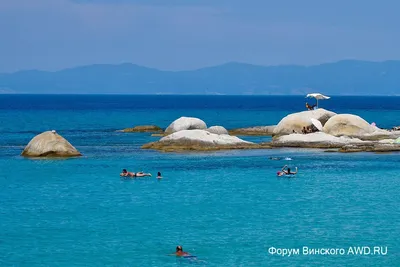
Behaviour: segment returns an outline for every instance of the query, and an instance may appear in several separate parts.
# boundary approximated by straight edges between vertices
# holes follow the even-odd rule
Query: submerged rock
[[[339,114],[332,117],[328,120],[324,126],[323,131],[328,134],[336,136],[344,136],[355,137],[360,138],[366,140],[376,140],[391,137],[395,134],[385,130],[380,129],[375,126],[370,124],[366,121],[360,117],[355,115],[349,114]]]
[[[227,130],[224,127],[220,126],[212,126],[205,130],[207,131],[214,134],[218,134],[219,135],[224,134],[228,135],[229,134]]]
[[[47,131],[40,134],[36,136],[30,141],[21,154],[22,156],[29,157],[72,157],[81,156],[81,153],[64,138],[58,134],[54,131]]]
[[[241,139],[237,137],[223,134],[221,135],[211,133],[205,130],[183,130],[162,138],[157,142],[146,144],[141,148],[146,149],[154,149],[158,150],[171,152],[176,151],[185,151],[189,150],[200,151],[220,150],[229,149],[244,149],[265,148],[269,148],[269,144],[261,145],[255,144]]]
[[[260,136],[268,136],[273,135],[274,130],[276,126],[277,125],[273,125],[271,126],[256,126],[252,127],[244,128],[233,129],[229,131],[229,134],[236,135],[241,135]]]
[[[158,133],[163,131],[162,128],[159,127],[155,125],[139,125],[141,126],[136,126],[132,128],[127,128],[121,131],[124,132],[147,132]]]
[[[191,117],[180,117],[180,118],[176,120],[169,125],[165,131],[166,134],[170,134],[184,130],[188,130],[201,129],[205,130],[207,127],[206,123],[200,119]]]
[[[153,137],[162,137],[166,135],[162,133],[161,133],[154,133],[150,135]]]
[[[323,125],[332,117],[337,114],[336,113],[320,108],[319,109],[300,112],[291,114],[283,118],[278,124],[275,128],[273,132],[274,135],[279,136],[291,134],[295,131],[297,133],[301,133],[303,128],[304,127],[308,127],[313,125],[311,121],[312,118],[318,120]]]

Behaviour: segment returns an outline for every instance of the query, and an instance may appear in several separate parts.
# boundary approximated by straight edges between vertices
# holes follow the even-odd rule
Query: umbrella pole
[[[318,99],[316,99],[317,101],[317,110],[318,108]]]

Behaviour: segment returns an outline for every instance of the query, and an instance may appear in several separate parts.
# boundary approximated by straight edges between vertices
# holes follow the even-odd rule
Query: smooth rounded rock
[[[217,134],[219,135],[224,134],[228,135],[229,134],[227,130],[224,127],[220,126],[213,126],[208,128],[205,130],[211,133]]]
[[[206,123],[202,120],[197,118],[189,117],[180,117],[180,118],[176,120],[169,125],[165,131],[166,134],[170,134],[184,130],[188,130],[203,129],[203,130],[207,129],[207,127]]]
[[[395,136],[395,134],[385,130],[380,129],[375,126],[370,124],[366,121],[360,117],[352,114],[339,114],[332,117],[328,120],[324,126],[323,131],[328,134],[335,136],[347,136],[373,140],[374,139],[378,139],[387,138],[391,136]]]
[[[255,144],[241,139],[235,136],[226,135],[224,134],[220,135],[211,133],[205,130],[183,130],[178,132],[174,133],[162,138],[157,142],[146,144],[141,148],[146,149],[153,149],[170,152],[179,151],[186,151],[190,150],[195,151],[205,151],[229,149],[245,149],[266,148],[270,148],[269,144]]]
[[[29,157],[72,157],[81,156],[81,153],[64,138],[57,133],[53,130],[54,131],[47,131],[40,134],[36,136],[30,141],[21,154],[22,156]]]
[[[313,125],[311,120],[312,118],[318,120],[323,125],[332,117],[337,114],[336,113],[320,108],[319,109],[306,111],[290,114],[282,119],[274,129],[273,134],[278,136],[292,134],[293,132],[298,133],[302,132],[303,127],[308,127]]]

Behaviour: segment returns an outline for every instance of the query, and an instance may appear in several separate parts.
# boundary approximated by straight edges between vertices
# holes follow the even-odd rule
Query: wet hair
[[[288,173],[290,173],[290,168],[287,169]]]
[[[157,175],[160,176],[161,176],[161,172],[158,172]]]
[[[123,169],[122,172],[125,173],[128,171],[125,169]]]
[[[177,246],[176,249],[177,253],[179,251],[182,251],[183,250],[182,246]]]

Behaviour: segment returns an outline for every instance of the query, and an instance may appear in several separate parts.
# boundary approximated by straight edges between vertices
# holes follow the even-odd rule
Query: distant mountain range
[[[337,62],[311,66],[284,65],[280,66],[260,66],[241,63],[229,63],[217,66],[187,71],[163,71],[128,63],[117,65],[100,64],[73,68],[53,72],[33,70],[23,71],[7,74],[0,74],[0,93],[21,93],[34,94],[39,93],[60,94],[203,94],[260,95],[302,95],[314,91],[332,95],[400,95],[400,61],[369,62],[365,61],[346,60]]]

